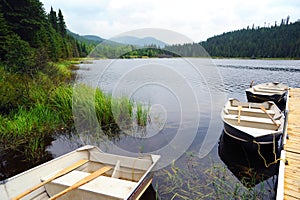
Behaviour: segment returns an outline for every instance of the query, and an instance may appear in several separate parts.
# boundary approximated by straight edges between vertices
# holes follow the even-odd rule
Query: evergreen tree
[[[8,37],[5,47],[6,52],[7,52],[5,56],[6,64],[6,70],[10,72],[15,73],[26,74],[33,75],[33,73],[32,69],[35,64],[34,61],[34,52],[32,48],[30,47],[29,43],[21,39],[18,35],[14,34],[13,34]]]
[[[5,43],[9,34],[9,27],[8,27],[4,18],[3,15],[1,8],[0,6],[0,61],[3,60],[6,53],[6,52],[4,48]]]
[[[63,15],[60,9],[59,8],[58,17],[58,30],[63,37],[65,37],[67,33],[66,26]]]
[[[37,47],[37,33],[41,28],[44,24],[46,19],[44,10],[42,4],[39,0],[4,0],[3,5],[2,3],[4,17],[11,28],[13,32],[14,32],[20,36],[22,40],[28,41],[31,47]]]
[[[58,19],[56,13],[53,9],[52,6],[49,14],[48,17],[50,23],[55,30],[58,31]]]

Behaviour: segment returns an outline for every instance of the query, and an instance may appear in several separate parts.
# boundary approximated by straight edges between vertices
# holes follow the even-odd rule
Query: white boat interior
[[[26,190],[30,189],[36,185],[48,180],[62,170],[75,163],[82,160],[86,160],[87,161],[75,169],[53,180],[22,198],[23,199],[32,199],[37,200],[48,199],[57,194],[81,180],[88,177],[96,171],[105,167],[108,167],[108,169],[92,180],[87,182],[81,186],[59,197],[60,200],[67,199],[91,199],[128,199],[136,189],[140,187],[139,192],[141,192],[151,183],[152,179],[149,175],[155,165],[161,156],[155,155],[147,155],[137,158],[104,153],[97,148],[92,146],[85,146],[68,154],[50,161],[13,177],[6,180],[5,183],[0,185],[0,200],[12,199]]]

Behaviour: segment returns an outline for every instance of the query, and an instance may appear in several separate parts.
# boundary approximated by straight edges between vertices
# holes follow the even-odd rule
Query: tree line
[[[209,55],[215,57],[236,57],[259,58],[300,58],[300,21],[292,23],[289,22],[289,17],[286,19],[282,19],[279,26],[276,22],[274,26],[268,27],[254,27],[254,24],[251,29],[249,26],[245,29],[238,30],[221,34],[207,39],[206,41],[190,44],[176,45],[166,46],[165,48],[170,51],[176,53],[181,56],[207,56]],[[206,54],[203,50],[203,47],[207,52]]]

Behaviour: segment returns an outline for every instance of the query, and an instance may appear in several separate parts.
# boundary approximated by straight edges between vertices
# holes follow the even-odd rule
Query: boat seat
[[[282,94],[283,92],[282,91],[265,89],[257,88],[253,88],[254,90],[254,92],[259,92],[261,94],[268,94],[266,95],[275,94]]]
[[[117,198],[124,199],[130,192],[134,188],[137,186],[137,182],[115,178],[110,177],[102,175],[91,181],[83,185],[77,189],[63,196],[67,199],[72,199],[76,196],[76,192],[84,192],[85,197],[97,197],[97,195],[102,194],[103,199]],[[45,185],[46,190],[49,195],[53,196],[61,191],[74,184],[80,180],[91,174],[89,173],[75,170],[63,176],[52,181],[52,182]],[[48,178],[44,178],[45,181]],[[74,195],[70,196],[67,195]]]
[[[266,117],[268,117],[264,112],[263,110],[259,109],[248,108],[242,107],[242,110],[240,111],[245,112],[243,111],[248,112],[257,113],[261,113],[266,115]],[[266,110],[268,114],[273,115],[275,115],[275,111],[273,110]],[[238,111],[238,107],[231,107],[229,108],[227,109],[229,110]]]
[[[267,124],[273,124],[272,120],[269,118],[252,117],[248,116],[240,116],[240,120],[243,121],[253,122]],[[238,118],[238,116],[236,115],[225,115],[225,117],[223,118],[228,119],[233,119],[237,120]],[[275,121],[279,124],[280,124],[282,123],[278,120]]]
[[[257,89],[269,90],[274,91],[287,91],[287,89],[283,88],[278,88],[272,87],[274,88],[270,87],[254,87]]]

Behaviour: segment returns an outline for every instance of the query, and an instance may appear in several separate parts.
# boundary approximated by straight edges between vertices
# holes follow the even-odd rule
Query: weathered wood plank
[[[284,197],[284,200],[299,200],[299,198],[294,197],[287,195]]]
[[[291,159],[293,159],[300,160],[300,154],[290,152],[286,152],[286,158]]]
[[[299,178],[300,170],[300,88],[291,88],[289,94],[289,103],[288,107],[289,111],[287,132],[289,137],[284,147],[286,151],[286,158],[288,161],[288,165],[285,166],[284,185],[284,199],[300,199],[300,176]]]

